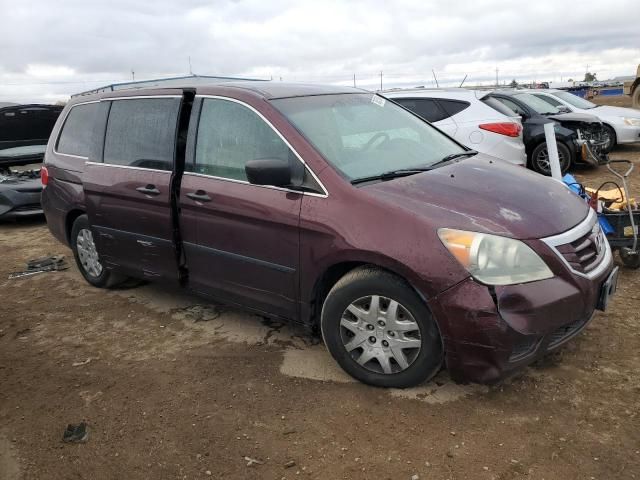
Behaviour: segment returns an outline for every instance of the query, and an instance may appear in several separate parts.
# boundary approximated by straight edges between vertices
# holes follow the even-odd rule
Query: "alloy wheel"
[[[85,272],[93,277],[99,277],[103,270],[103,268],[100,262],[93,238],[92,233],[89,229],[83,228],[78,233],[76,240],[76,248],[81,265]]]
[[[360,298],[348,305],[342,315],[340,322],[341,339],[344,347],[351,356],[353,360],[366,369],[377,373],[392,374],[404,371],[415,361],[420,351],[422,342],[420,328],[413,316],[403,305],[393,299],[377,295],[373,295]]]
[[[548,152],[548,148],[542,148],[539,152],[535,160],[540,170],[546,174],[550,175],[551,173],[550,161]],[[558,154],[560,166],[562,172],[566,167],[566,158],[563,152],[558,148]]]

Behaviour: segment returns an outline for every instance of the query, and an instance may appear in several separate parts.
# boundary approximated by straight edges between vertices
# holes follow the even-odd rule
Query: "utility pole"
[[[189,72],[190,75],[193,75],[191,60],[191,57],[189,56],[188,55]]]
[[[356,76],[354,72],[353,77],[353,87],[356,88]]]
[[[132,80],[133,81],[135,81],[135,73],[133,69],[131,70]]]
[[[496,85],[498,88],[499,84],[499,78],[498,73],[499,75],[499,70],[497,67],[495,71],[496,73]]]
[[[380,75],[380,91],[382,91],[383,87],[382,79],[383,75],[383,73],[381,70]]]

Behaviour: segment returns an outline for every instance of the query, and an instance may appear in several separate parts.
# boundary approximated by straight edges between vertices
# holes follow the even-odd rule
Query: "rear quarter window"
[[[442,107],[441,108],[435,100],[427,98],[396,98],[392,99],[404,107],[428,121],[433,123],[444,119],[450,116]]]
[[[98,102],[93,103],[76,105],[71,108],[65,120],[56,145],[56,151],[59,153],[88,158],[91,150],[91,140],[95,116],[99,106]]]
[[[446,112],[448,116],[452,116],[457,114],[463,111],[469,107],[471,103],[464,101],[445,99],[438,99],[438,102],[440,105]]]

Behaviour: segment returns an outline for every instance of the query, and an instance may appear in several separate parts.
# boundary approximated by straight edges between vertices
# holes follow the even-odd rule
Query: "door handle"
[[[201,202],[207,202],[211,201],[211,199],[204,190],[198,190],[195,192],[186,194],[187,197],[193,200]]]
[[[137,187],[136,190],[137,191],[143,194],[155,196],[160,194],[160,191],[154,186],[156,185],[149,184],[144,187]]]

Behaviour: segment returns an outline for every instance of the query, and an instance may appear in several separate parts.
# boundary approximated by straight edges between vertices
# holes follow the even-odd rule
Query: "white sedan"
[[[434,89],[414,88],[416,89],[393,90],[383,91],[383,95],[420,116],[459,142],[475,150],[526,168],[527,159],[523,140],[521,118],[504,106],[502,110],[488,106],[479,99],[488,92],[478,92],[461,88],[450,88]]]
[[[640,142],[640,110],[629,108],[601,105],[597,105],[591,102],[566,91],[550,89],[552,90],[537,90],[529,92],[557,107],[564,107],[573,112],[587,113],[598,117],[602,122],[608,137],[608,141],[604,148],[605,152],[609,152],[618,144]]]

